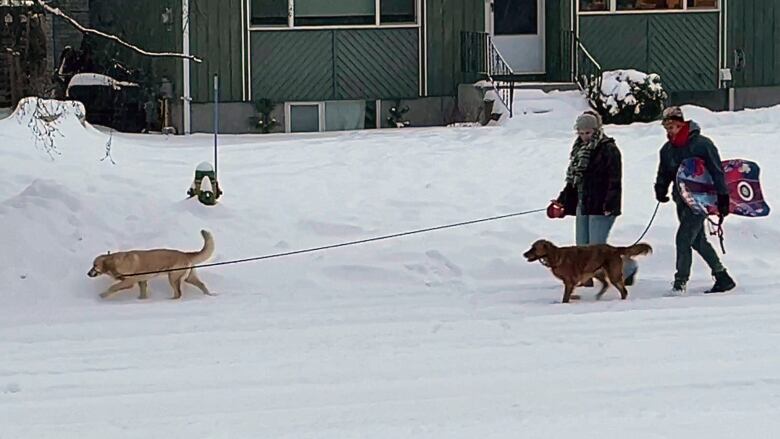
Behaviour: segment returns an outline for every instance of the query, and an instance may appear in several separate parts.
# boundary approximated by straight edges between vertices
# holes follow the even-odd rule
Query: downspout
[[[191,134],[191,84],[190,59],[186,57],[183,60],[183,94],[182,98],[183,102],[183,128],[184,134]],[[182,20],[183,42],[183,52],[185,56],[190,56],[190,33],[189,0],[182,0]]]

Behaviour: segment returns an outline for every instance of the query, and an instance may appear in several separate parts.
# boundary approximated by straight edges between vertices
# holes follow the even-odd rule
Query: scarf
[[[688,121],[680,130],[675,137],[668,137],[668,138],[673,146],[679,148],[685,147],[688,143],[690,135],[690,124]]]
[[[603,132],[599,130],[595,132],[591,140],[587,143],[583,142],[578,136],[574,143],[570,156],[570,160],[566,175],[566,182],[577,188],[580,193],[582,190],[582,182],[584,173],[589,165],[592,153],[604,137]]]

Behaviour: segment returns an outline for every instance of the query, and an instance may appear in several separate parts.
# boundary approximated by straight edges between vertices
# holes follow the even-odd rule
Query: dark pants
[[[713,275],[724,270],[723,266],[714,248],[707,240],[704,222],[706,221],[706,216],[696,214],[687,206],[682,202],[676,202],[678,220],[680,224],[676,236],[676,255],[677,259],[676,264],[677,272],[675,275],[675,280],[686,282],[689,280],[692,262],[692,250],[696,250],[702,257],[710,268]]]

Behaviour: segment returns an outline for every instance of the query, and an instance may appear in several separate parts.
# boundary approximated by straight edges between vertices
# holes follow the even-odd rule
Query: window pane
[[[688,0],[688,8],[716,9],[718,6],[718,0]]]
[[[295,0],[295,26],[342,25],[375,24],[375,0]]]
[[[288,25],[288,0],[251,0],[251,25]]]
[[[381,16],[379,21],[382,23],[412,23],[416,22],[416,0],[381,0],[380,7]]]
[[[683,8],[682,0],[617,0],[617,4],[616,6],[617,10],[658,10],[679,9]]]
[[[594,11],[609,11],[609,0],[580,0],[579,7],[581,12]]]
[[[494,26],[496,35],[502,35],[537,34],[538,28],[538,19],[537,0],[495,0],[494,5]]]
[[[366,106],[365,101],[330,101],[325,103],[325,131],[356,130],[363,129],[365,125],[366,111]]]
[[[319,105],[290,105],[290,128],[291,132],[317,132],[320,130],[319,115]]]

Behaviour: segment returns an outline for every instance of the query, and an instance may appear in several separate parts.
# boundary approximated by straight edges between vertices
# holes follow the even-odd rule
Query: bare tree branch
[[[83,33],[88,33],[97,35],[116,42],[137,52],[143,55],[153,57],[173,57],[187,59],[199,63],[203,60],[195,56],[172,52],[149,52],[127,42],[114,35],[108,34],[95,29],[87,28],[71,17],[66,14],[60,9],[49,5],[42,0],[36,0],[37,4],[53,15],[60,17],[67,21],[73,26]]]

